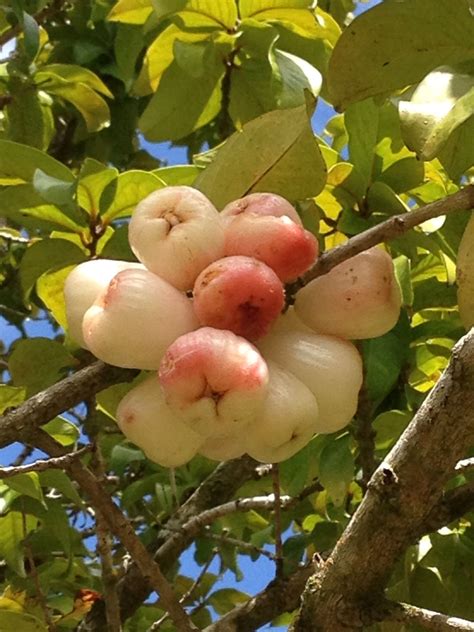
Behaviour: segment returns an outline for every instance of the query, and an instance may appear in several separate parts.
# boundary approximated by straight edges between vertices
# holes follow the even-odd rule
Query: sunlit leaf
[[[25,538],[36,526],[37,522],[37,518],[27,514],[23,515],[16,511],[10,511],[4,517],[0,517],[0,557],[4,559],[11,570],[21,577],[26,577],[24,565],[24,551],[22,543]]]
[[[322,190],[326,177],[326,168],[316,140],[313,135],[309,124],[306,106],[301,106],[293,109],[275,111],[263,115],[245,125],[243,131],[235,133],[220,149],[214,161],[198,176],[195,185],[212,200],[217,207],[221,208],[228,202],[255,191],[271,191],[293,200],[315,196]],[[307,173],[311,173],[311,178],[307,178]]]
[[[334,50],[329,69],[329,84],[335,107],[342,110],[350,104],[368,97],[383,94],[420,81],[427,73],[442,64],[451,64],[472,58],[474,51],[474,22],[467,0],[437,0],[436,4],[429,0],[411,0],[407,2],[383,2],[358,16],[342,34]]]
[[[165,182],[156,175],[148,172],[136,170],[131,170],[119,175],[103,192],[100,202],[100,208],[103,222],[109,222],[113,220],[131,215],[134,209],[139,202],[152,192],[165,186]]]
[[[351,452],[350,447],[351,437],[346,433],[341,436],[328,443],[323,449],[320,455],[319,466],[319,476],[321,483],[328,493],[335,505],[338,506],[342,504],[346,495],[348,486],[354,475],[354,458]]]
[[[143,24],[147,19],[153,10],[152,4],[152,0],[119,0],[113,7],[108,16],[108,20],[133,24]]]
[[[0,184],[8,184],[10,179],[14,184],[19,180],[25,182],[32,182],[35,171],[39,169],[51,176],[67,182],[74,182],[74,176],[70,170],[61,163],[45,153],[32,147],[18,143],[0,139]]]

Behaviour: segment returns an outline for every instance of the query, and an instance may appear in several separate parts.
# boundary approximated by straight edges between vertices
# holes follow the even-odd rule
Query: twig
[[[458,211],[474,209],[474,185],[468,185],[455,193],[444,198],[407,213],[393,216],[377,225],[351,238],[346,242],[320,255],[313,267],[294,283],[286,286],[287,295],[293,295],[312,280],[327,273],[338,264],[380,243],[399,237],[411,229],[430,219]]]
[[[120,612],[120,607],[117,590],[117,585],[118,577],[115,571],[113,562],[112,549],[113,541],[106,521],[101,509],[95,506],[95,517],[97,541],[97,551],[101,560],[102,576],[102,583],[104,590],[104,599],[106,612],[108,632],[121,632],[122,628]],[[91,465],[99,482],[106,480],[106,472],[101,450],[99,445],[95,442],[93,458]],[[94,407],[88,407],[88,414],[91,414],[91,410],[95,410],[95,400]]]
[[[174,623],[178,632],[193,632],[197,629],[192,623],[179,602],[171,586],[158,565],[150,556],[144,545],[136,534],[132,526],[126,517],[103,489],[96,476],[78,460],[72,460],[67,467],[68,472],[81,488],[89,497],[92,505],[101,512],[110,530],[122,543],[136,563],[143,575],[160,596]],[[51,437],[41,430],[37,430],[32,437],[32,441],[39,448],[55,457],[64,455],[64,448]]]
[[[131,381],[138,374],[137,370],[117,368],[97,361],[30,398],[21,405],[0,417],[0,447],[4,447],[9,444],[27,437],[38,427],[46,423],[64,411],[75,406],[92,395],[114,384]]]
[[[279,467],[277,463],[272,463],[272,484],[274,499],[274,524],[275,546],[275,573],[277,579],[283,576],[283,554],[282,531],[281,510],[282,500],[280,490],[280,486]]]
[[[184,605],[192,596],[198,587],[208,570],[216,556],[215,550],[211,556],[204,565],[197,577],[186,592],[182,595],[180,599],[180,603]],[[165,613],[162,617],[152,624],[146,632],[156,632],[161,626],[164,623],[169,619],[169,613]]]
[[[179,497],[176,480],[176,473],[175,468],[169,468],[169,472],[170,486],[173,499],[175,507],[179,509],[180,504],[179,501]]]
[[[26,515],[23,511],[22,514],[23,534],[24,540],[24,546],[29,566],[29,573],[33,580],[35,587],[36,597],[43,613],[44,619],[49,632],[56,632],[57,628],[51,616],[46,597],[42,589],[32,550],[30,543],[26,541],[27,536]]]
[[[79,458],[92,450],[91,444],[84,447],[56,458],[44,459],[46,460],[40,459],[31,464],[16,466],[11,466],[0,468],[0,479],[4,479],[30,472],[40,472],[49,469],[66,469],[70,461]]]
[[[474,632],[474,622],[454,617],[449,616],[429,610],[402,603],[388,603],[389,613],[385,618],[385,620],[403,623],[412,623],[432,632]]]

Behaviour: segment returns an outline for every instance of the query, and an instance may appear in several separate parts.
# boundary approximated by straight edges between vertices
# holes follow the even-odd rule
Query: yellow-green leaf
[[[119,0],[113,7],[108,16],[109,21],[114,21],[132,24],[144,24],[153,11],[152,2],[151,0]]]

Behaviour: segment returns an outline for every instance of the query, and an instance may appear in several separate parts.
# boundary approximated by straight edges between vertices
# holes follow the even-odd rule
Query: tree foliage
[[[0,386],[0,442],[3,464],[0,470],[0,630],[51,631],[252,630],[272,621],[301,630],[354,630],[474,629],[472,622],[431,616],[427,609],[474,621],[474,498],[471,455],[474,442],[474,338],[464,333],[474,322],[473,224],[474,128],[474,9],[472,0],[384,0],[369,8],[354,0],[88,0],[72,3],[56,0],[7,0],[0,7],[0,45],[8,45],[0,65],[0,311],[2,327],[15,329],[14,342],[1,348],[5,383]],[[303,450],[273,470],[246,457],[219,464],[199,456],[173,473],[150,461],[120,433],[113,419],[118,402],[140,375],[98,363],[68,337],[62,288],[66,277],[77,263],[97,257],[134,261],[127,239],[127,222],[137,203],[154,190],[176,184],[192,185],[207,195],[218,208],[251,192],[272,191],[290,200],[324,252],[313,269],[287,290],[287,294],[355,254],[383,241],[393,260],[404,303],[398,324],[386,335],[359,343],[365,374],[356,417],[344,432],[315,436]],[[276,579],[256,599],[239,588],[243,555],[253,560],[256,570],[264,557],[276,560]],[[189,164],[167,166],[163,141],[186,148]],[[194,576],[179,558],[191,546],[198,571]],[[229,569],[236,577],[235,587],[221,587],[221,575]],[[31,323],[42,322],[42,336],[33,336]]]

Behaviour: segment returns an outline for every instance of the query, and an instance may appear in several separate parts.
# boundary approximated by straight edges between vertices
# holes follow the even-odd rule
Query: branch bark
[[[443,486],[451,476],[456,463],[474,441],[474,329],[454,346],[451,362],[396,445],[371,478],[367,493],[329,559],[320,570],[311,577],[304,592],[302,607],[293,628],[294,632],[348,632],[370,624],[370,609],[382,599],[382,593],[397,559],[418,536],[430,513],[442,497]]]
[[[410,212],[393,216],[377,225],[351,238],[347,242],[321,254],[313,267],[294,283],[287,285],[287,295],[293,295],[300,289],[314,279],[327,273],[338,264],[382,242],[397,238],[417,226],[430,219],[453,212],[474,209],[474,185],[467,185],[466,187],[451,195]]]
[[[179,632],[193,632],[197,629],[192,623],[179,601],[173,589],[164,575],[157,562],[152,559],[144,545],[136,534],[133,527],[127,518],[114,503],[111,497],[102,487],[100,482],[89,469],[77,460],[71,460],[67,466],[67,471],[87,495],[95,509],[99,511],[111,532],[121,541],[139,568],[142,575],[149,584],[160,595],[163,605],[169,613]],[[36,430],[32,438],[36,446],[56,458],[64,455],[64,448],[51,437],[41,430]]]
[[[91,396],[112,385],[122,382],[128,382],[138,375],[139,371],[130,369],[124,369],[107,365],[99,360],[45,390],[35,395],[16,408],[5,413],[0,419],[0,448],[28,436],[38,428],[66,410],[72,408]]]
[[[432,632],[474,632],[474,622],[469,621],[455,617],[451,617],[443,614],[403,603],[388,603],[388,612],[384,619],[390,621],[416,624],[421,627]]]

